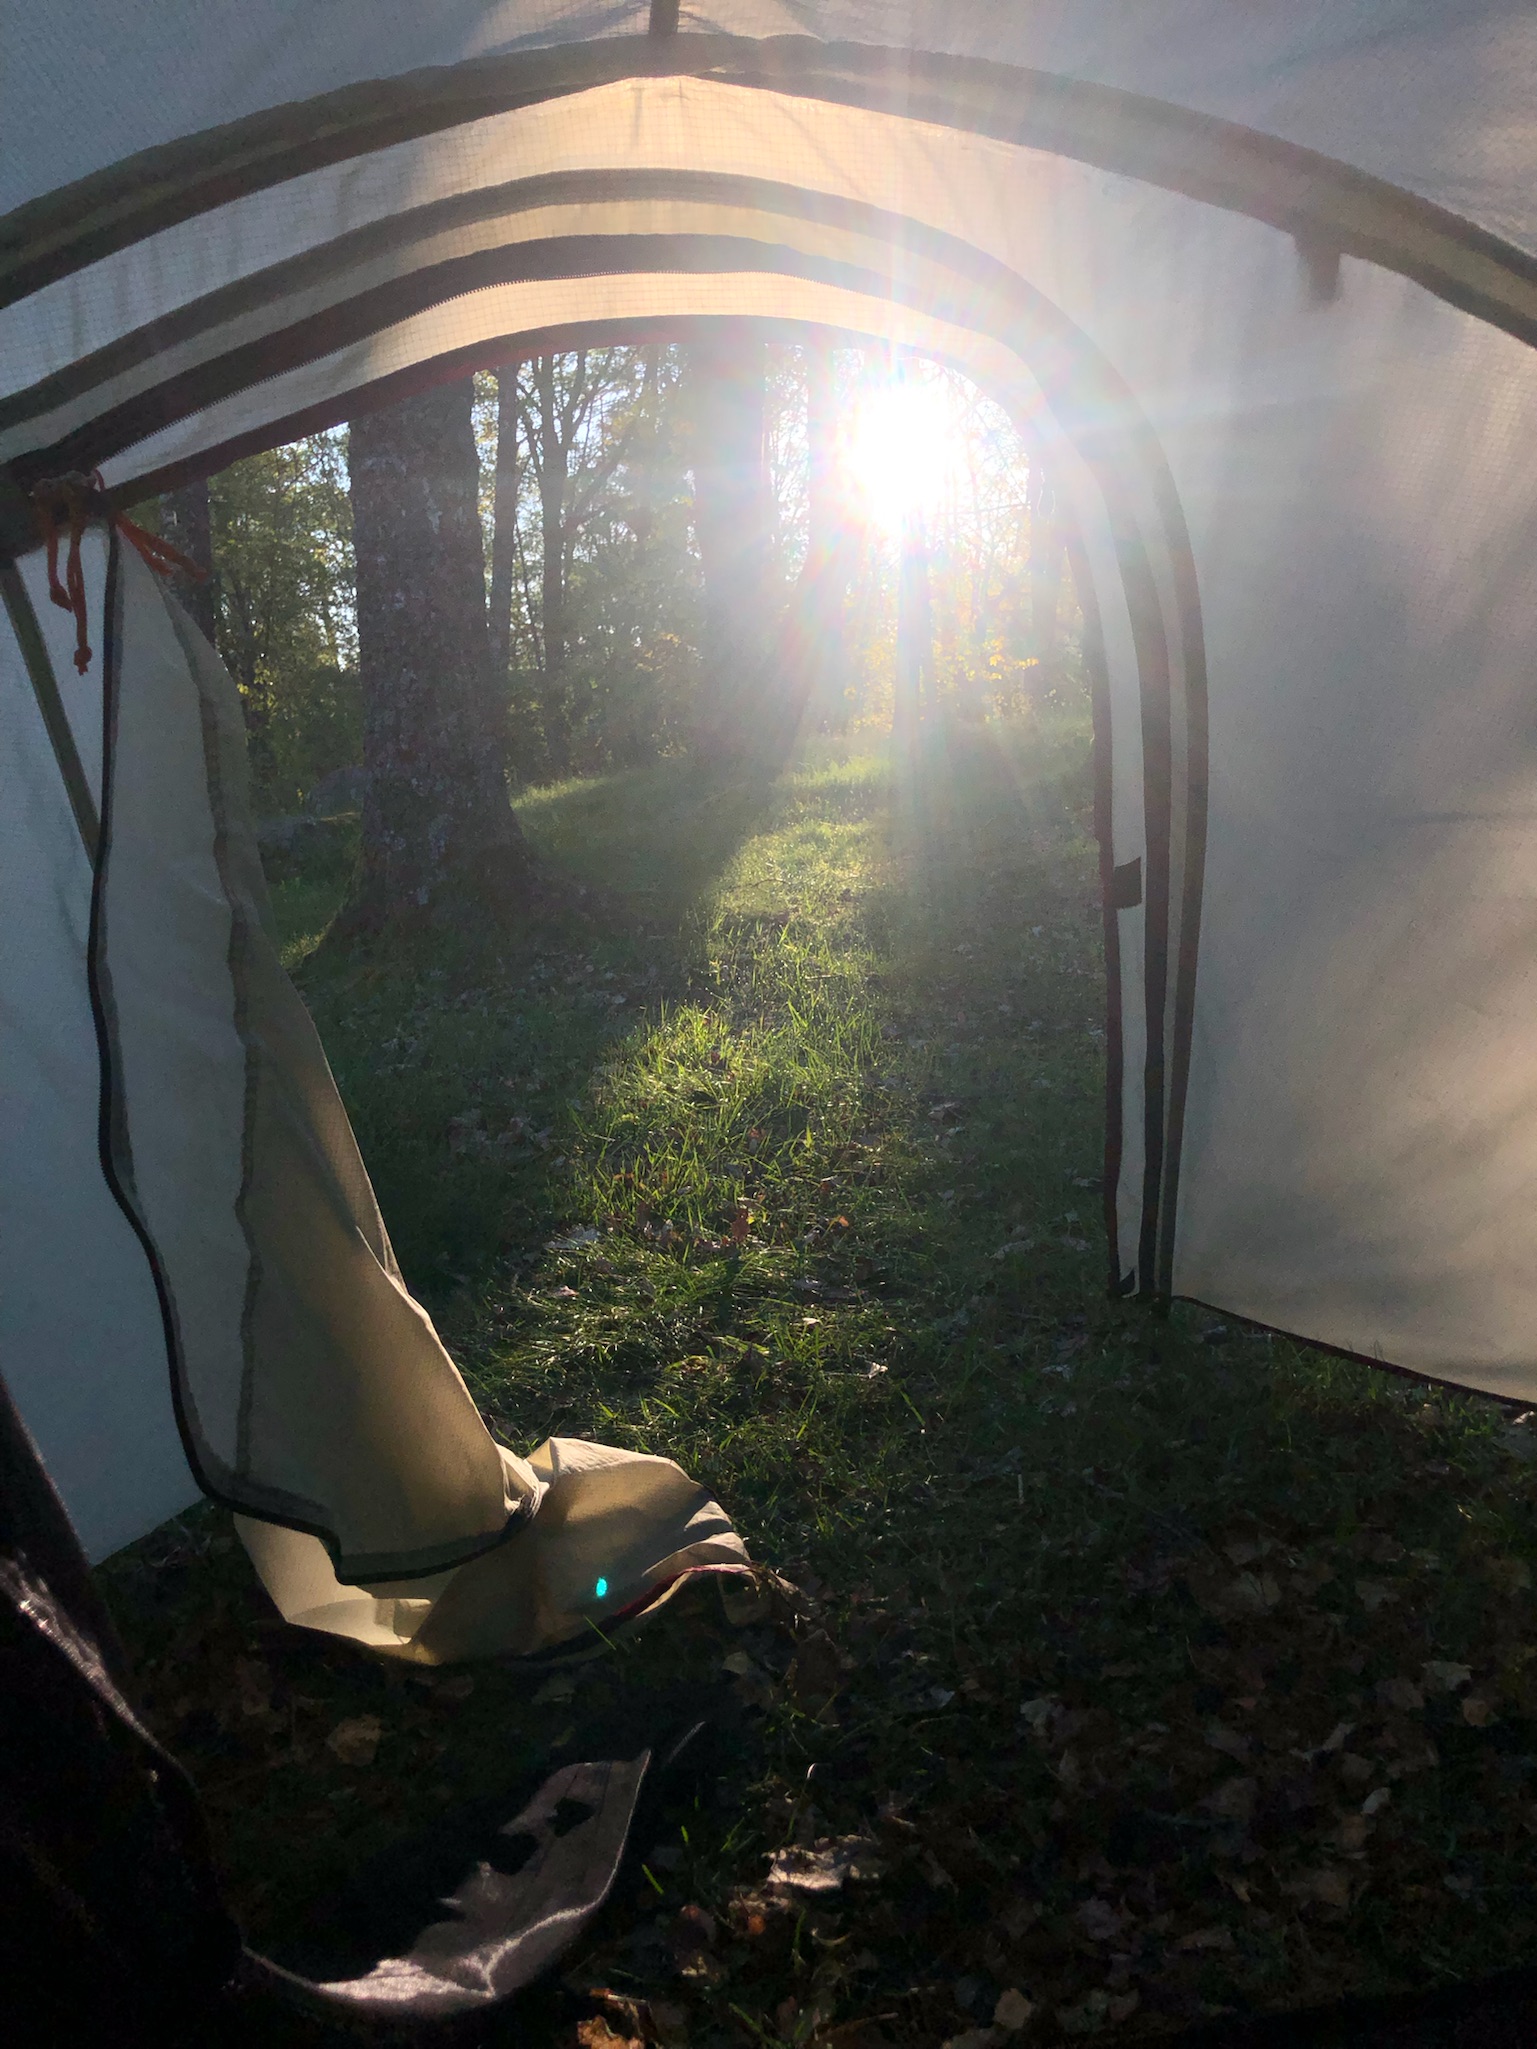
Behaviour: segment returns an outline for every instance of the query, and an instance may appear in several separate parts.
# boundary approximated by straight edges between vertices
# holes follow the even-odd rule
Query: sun
[[[953,397],[947,386],[935,377],[911,371],[869,388],[856,402],[848,428],[846,458],[850,482],[864,520],[896,534],[910,521],[937,511],[954,479],[961,439]]]

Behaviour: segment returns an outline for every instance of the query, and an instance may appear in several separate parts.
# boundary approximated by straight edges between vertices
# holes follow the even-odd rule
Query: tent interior
[[[205,1493],[227,1505],[283,1614],[413,1662],[552,1649],[747,1556],[724,1511],[672,1463],[556,1438],[525,1458],[492,1440],[428,1319],[407,1293],[316,1036],[267,935],[234,685],[116,524],[118,513],[183,482],[467,370],[578,342],[690,338],[727,319],[768,335],[878,341],[955,366],[1001,404],[1040,450],[1068,524],[1091,669],[1109,995],[1105,1218],[1112,1290],[1154,1304],[1186,1299],[1368,1360],[1513,1400],[1537,1401],[1537,1278],[1524,1256],[1537,1175],[1537,1068],[1530,1014],[1537,847],[1533,810],[1537,379],[1537,31],[1515,4],[1261,5],[744,0],[450,0],[446,6],[161,3],[152,9],[5,10],[0,179],[1,918],[0,1328],[5,1380],[92,1560],[105,1558]],[[81,580],[90,661],[55,603],[47,538]]]

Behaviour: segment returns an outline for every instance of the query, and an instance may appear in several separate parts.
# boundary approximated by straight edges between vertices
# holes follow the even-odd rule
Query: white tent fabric
[[[26,494],[45,477],[99,467],[120,504],[443,376],[582,337],[686,336],[725,316],[778,333],[877,337],[951,361],[999,397],[1042,451],[1066,514],[1090,631],[1110,992],[1106,1202],[1113,1287],[1151,1299],[1183,1296],[1371,1358],[1526,1400],[1537,1398],[1537,1282],[1523,1250],[1537,1183],[1537,1024],[1529,946],[1537,905],[1530,672],[1537,639],[1537,475],[1525,454],[1537,416],[1537,17],[1514,3],[1068,0],[1041,7],[745,0],[710,8],[466,0],[443,6],[246,4],[44,15],[7,5],[0,206],[0,517],[32,601],[0,644],[4,770],[27,795],[3,827],[39,893],[11,909],[1,990],[29,1132],[0,1162],[0,1228],[28,1208],[28,1160],[56,1157],[64,1196],[31,1208],[0,1268],[0,1325],[56,1415],[50,1459],[91,1462],[77,1420],[108,1323],[142,1386],[155,1379],[149,1301],[119,1210],[66,1192],[89,1168],[95,1107],[85,968],[121,994],[119,1059],[152,1101],[172,1077],[169,1020],[210,1060],[210,1115],[190,1134],[144,1130],[141,1226],[182,1319],[177,1394],[201,1479],[229,1474],[291,1613],[347,1609],[352,1627],[430,1646],[434,1634],[387,1573],[459,1572],[496,1606],[543,1540],[566,1457],[499,1458],[399,1279],[301,1011],[259,952],[258,880],[218,808],[236,775],[228,688],[131,561],[121,580],[123,744],[161,702],[164,749],[141,762],[144,833],[96,870],[99,931],[88,933],[90,868],[62,778],[50,781],[37,669],[66,670],[42,599]],[[225,927],[191,902],[183,930],[146,907],[209,862],[275,1022],[265,1057],[289,1130],[268,1133],[275,1185],[318,1147],[357,1235],[241,1333],[227,1316],[252,1219],[236,1199],[241,1041]],[[174,1462],[156,1454],[134,1507],[83,1471],[64,1492],[110,1544],[179,1494]],[[317,1387],[369,1451],[319,1472],[295,1424]],[[452,1480],[389,1466],[390,1418],[416,1402]],[[91,1247],[92,1297],[51,1329],[41,1275],[64,1271],[73,1232]],[[636,1584],[686,1551],[698,1504],[659,1508]],[[90,785],[92,698],[57,681]],[[185,803],[181,851],[150,833],[151,792]]]

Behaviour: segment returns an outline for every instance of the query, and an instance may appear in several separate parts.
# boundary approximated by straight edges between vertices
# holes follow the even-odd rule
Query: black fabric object
[[[124,1657],[67,1518],[8,1395],[0,1384],[0,1948],[0,1993],[15,2039],[52,2043],[161,2041],[204,2008],[230,1976],[240,1952],[239,1932],[222,1905],[198,1798],[186,1774],[139,1722],[120,1688]]]
[[[532,1984],[591,1921],[613,1889],[651,1754],[627,1760],[570,1764],[550,1777],[516,1818],[492,1835],[415,1939],[359,1976],[317,1985],[246,1950],[221,1894],[202,1809],[189,1777],[140,1722],[126,1695],[126,1658],[68,1519],[4,1385],[0,1380],[0,2011],[8,2039],[66,2049],[77,2043],[136,2049],[215,2040],[242,2049],[365,2041],[446,2041]]]

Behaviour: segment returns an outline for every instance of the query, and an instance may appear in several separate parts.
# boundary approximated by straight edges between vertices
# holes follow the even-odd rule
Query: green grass
[[[523,1447],[553,1430],[671,1454],[718,1492],[756,1553],[807,1590],[799,1616],[734,1633],[702,1597],[589,1668],[574,1698],[537,1698],[527,1675],[490,1666],[434,1684],[275,1624],[217,1516],[199,1512],[106,1568],[153,1718],[201,1778],[249,1937],[301,1965],[320,1958],[346,1877],[462,1798],[506,1799],[551,1763],[709,1709],[721,1730],[707,1768],[672,1805],[642,1875],[568,1967],[624,2038],[645,2000],[661,2039],[927,2044],[984,2024],[1011,1987],[1035,2003],[1026,2041],[1154,2032],[1200,2014],[1432,1983],[1537,1957],[1533,1577],[1537,1465],[1495,1405],[1421,1387],[1178,1307],[1166,1321],[1105,1298],[1099,1210],[1102,982],[1084,720],[1065,710],[1031,729],[941,734],[900,774],[883,753],[824,750],[766,788],[715,783],[679,765],[536,792],[520,808],[540,847],[629,906],[584,944],[433,961],[335,959],[315,948],[337,881],[283,883],[276,905],[404,1263],[496,1429]],[[873,1838],[882,1873],[787,1913],[762,1891],[771,1852],[850,1834]],[[372,1774],[341,1765],[322,1740],[340,1718],[368,1713],[383,1730]]]

